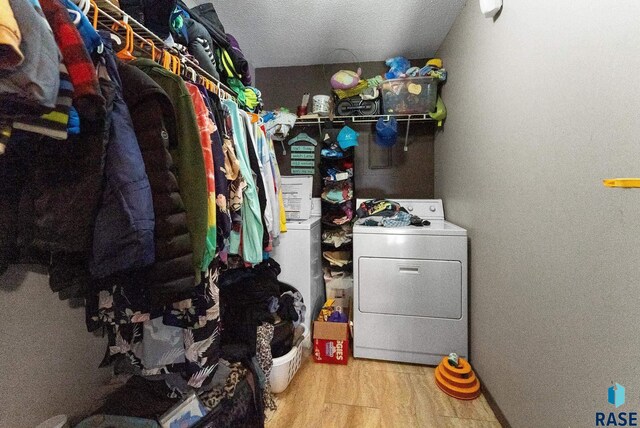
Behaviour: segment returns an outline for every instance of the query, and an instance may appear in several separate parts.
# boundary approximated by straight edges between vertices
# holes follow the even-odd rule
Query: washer
[[[442,200],[395,200],[411,213],[431,222],[430,226],[390,228],[355,225],[353,231],[354,267],[354,313],[353,347],[354,357],[433,365],[439,364],[443,356],[453,352],[468,358],[467,251],[467,231],[445,220]],[[357,199],[358,206],[367,199]]]
[[[325,292],[322,265],[321,242],[321,204],[319,198],[313,198],[312,203],[311,218],[301,221],[293,220],[287,220],[287,226],[288,232],[281,234],[270,256],[280,264],[281,272],[278,279],[298,289],[302,295],[306,309],[304,324],[309,331],[325,300]]]

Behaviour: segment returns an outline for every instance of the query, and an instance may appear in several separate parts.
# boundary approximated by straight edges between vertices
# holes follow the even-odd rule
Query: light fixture
[[[493,18],[498,12],[502,7],[502,0],[479,0],[480,4],[480,8],[483,14],[487,18]]]

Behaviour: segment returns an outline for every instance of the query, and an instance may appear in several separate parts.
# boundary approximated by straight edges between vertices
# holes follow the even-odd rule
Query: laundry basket
[[[271,389],[273,393],[279,393],[285,390],[297,372],[301,364],[303,356],[303,344],[307,342],[310,335],[309,330],[303,325],[304,328],[303,339],[299,344],[295,346],[286,354],[280,357],[273,359],[273,366],[269,377],[271,385]]]

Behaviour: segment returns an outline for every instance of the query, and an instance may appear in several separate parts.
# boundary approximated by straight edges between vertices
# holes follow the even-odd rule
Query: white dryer
[[[355,225],[353,230],[354,286],[353,352],[355,357],[434,365],[438,364],[442,357],[452,352],[468,358],[467,230],[445,221],[442,200],[396,200],[412,214],[430,221],[430,225],[421,227],[411,226],[395,228]],[[357,199],[358,206],[366,199]]]

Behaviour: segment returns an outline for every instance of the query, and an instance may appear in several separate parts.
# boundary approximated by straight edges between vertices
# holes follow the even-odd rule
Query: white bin
[[[304,328],[303,339],[298,345],[293,347],[288,353],[280,357],[273,359],[273,366],[269,377],[271,385],[272,392],[277,394],[285,390],[297,372],[301,364],[303,356],[303,345],[308,342],[310,331],[303,325]]]

